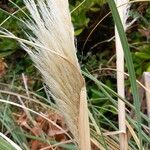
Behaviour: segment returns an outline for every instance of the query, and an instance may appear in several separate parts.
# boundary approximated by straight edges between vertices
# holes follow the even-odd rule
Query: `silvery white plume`
[[[69,128],[80,150],[90,150],[90,136],[89,127],[88,112],[87,103],[85,82],[80,70],[80,68],[76,54],[76,49],[74,43],[74,32],[69,11],[68,0],[23,0],[30,14],[31,19],[24,21],[30,32],[26,32],[28,40],[21,39],[17,37],[8,31],[0,31],[4,36],[18,40],[30,56],[38,69],[41,73],[50,93],[54,99],[59,110],[64,117]]]

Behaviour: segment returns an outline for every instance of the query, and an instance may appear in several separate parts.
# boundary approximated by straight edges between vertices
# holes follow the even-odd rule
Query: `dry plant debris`
[[[35,125],[31,125],[31,124],[26,114],[26,113],[23,112],[22,114],[18,115],[16,122],[27,132],[35,136],[39,137],[41,135],[47,135],[47,140],[52,139],[55,141],[60,142],[64,142],[68,140],[67,137],[64,132],[60,131],[60,129],[59,129],[50,123],[40,116],[37,116],[35,119],[36,123]],[[55,148],[50,148],[53,146],[47,143],[42,142],[38,140],[33,139],[29,139],[30,146],[31,150],[38,150],[42,149],[47,150],[51,150]],[[66,131],[68,131],[68,129],[64,121],[64,118],[58,114],[56,113],[51,113],[46,115],[47,118],[53,121],[62,128]],[[62,148],[56,147],[54,147],[58,150],[63,150]]]
[[[0,58],[0,77],[4,76],[6,72],[7,65],[4,59],[5,58]]]

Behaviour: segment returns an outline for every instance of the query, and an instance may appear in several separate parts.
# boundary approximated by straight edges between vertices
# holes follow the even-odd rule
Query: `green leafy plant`
[[[98,11],[100,10],[100,6],[105,3],[105,0],[85,0],[81,1],[77,0],[78,1],[71,0],[70,3],[70,7],[72,11],[71,10],[72,17],[72,21],[74,25],[75,30],[75,34],[76,36],[78,35],[87,27],[90,20],[88,16],[88,13]]]

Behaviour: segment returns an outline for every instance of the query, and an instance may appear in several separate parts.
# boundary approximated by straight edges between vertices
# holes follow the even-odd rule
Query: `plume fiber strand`
[[[91,150],[90,141],[90,135],[89,126],[88,111],[85,82],[82,76],[80,68],[76,54],[76,49],[74,43],[74,32],[69,11],[68,0],[37,0],[39,1],[31,0],[23,0],[31,17],[30,21],[26,20],[27,27],[31,30],[31,33],[26,33],[28,39],[31,43],[35,43],[35,45],[30,46],[22,41],[18,40],[30,56],[38,69],[41,73],[50,93],[54,99],[59,110],[64,117],[69,129],[76,141],[77,145],[80,150]],[[40,47],[37,45],[41,45]]]

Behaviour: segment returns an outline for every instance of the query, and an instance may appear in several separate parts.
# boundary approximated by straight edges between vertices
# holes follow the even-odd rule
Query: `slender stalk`
[[[149,91],[150,89],[150,73],[148,72],[144,72],[144,78],[145,86]],[[146,96],[147,110],[147,114],[150,119],[150,94],[147,90],[146,92]],[[150,124],[149,122],[149,126],[150,128]]]
[[[140,101],[140,100],[137,87],[136,82],[136,78],[134,69],[133,62],[129,47],[127,39],[124,31],[124,27],[123,26],[116,6],[114,0],[107,0],[107,1],[112,12],[113,18],[116,24],[116,25],[119,35],[122,45],[124,52],[125,57],[128,70],[129,74],[129,77],[131,85],[131,89],[133,96],[134,103],[135,109],[135,111],[137,122],[138,137],[140,140],[140,149],[142,149],[142,134],[141,121],[140,106],[141,108]]]
[[[88,112],[87,97],[86,91],[86,87],[83,87],[80,94],[80,104],[79,119],[79,146],[80,150],[91,150],[90,137],[90,132],[89,132],[90,130],[89,125]]]
[[[119,35],[116,26],[115,27],[115,34],[116,52],[116,56],[117,76],[117,91],[119,95],[123,98],[125,98],[125,93],[124,76],[125,75],[120,72],[124,72],[124,54],[123,49]],[[118,112],[119,130],[122,132],[119,134],[120,142],[120,150],[127,150],[127,137],[126,133],[125,116],[125,103],[121,100],[118,97]],[[123,6],[118,8],[118,11],[123,25],[125,30],[124,15],[126,14],[123,14],[127,11],[126,9],[126,5]],[[127,3],[129,1],[127,0],[116,0],[116,5],[119,6]]]

